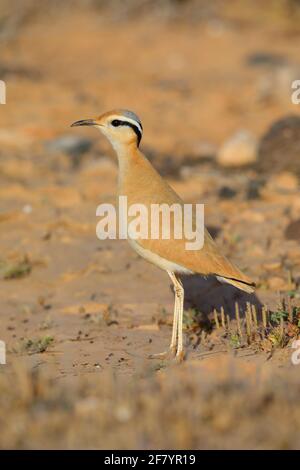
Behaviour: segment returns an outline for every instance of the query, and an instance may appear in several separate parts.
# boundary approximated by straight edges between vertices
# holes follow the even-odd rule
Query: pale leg
[[[178,330],[178,323],[179,303],[179,299],[175,285],[176,279],[173,273],[168,271],[167,272],[172,281],[174,285],[174,291],[175,295],[174,308],[173,320],[172,335],[170,347],[171,352],[175,355],[176,353],[177,344]]]
[[[176,354],[177,346],[177,342],[179,335],[178,324],[178,320],[180,312],[181,304],[181,297],[182,299],[181,292],[183,292],[183,288],[181,282],[177,280],[176,276],[173,272],[167,271],[167,272],[173,283],[175,296],[174,309],[173,320],[172,335],[170,347],[170,351],[174,356]],[[158,359],[160,358],[162,359],[168,357],[168,351],[165,352],[151,355],[148,357],[152,359],[154,358]],[[182,343],[182,330],[181,332],[181,345]],[[181,348],[182,351],[182,345]],[[182,320],[181,323],[182,325]]]
[[[177,346],[176,358],[180,361],[184,358],[183,345],[183,318],[184,296],[184,290],[180,279],[176,277],[175,273],[167,271],[174,285],[175,295],[175,301],[174,316],[172,338],[170,349],[175,352]]]
[[[184,290],[181,282],[178,278],[178,285],[179,283],[178,292],[179,301],[178,324],[178,341],[176,357],[179,362],[180,362],[184,359],[183,342],[183,320],[184,298]]]

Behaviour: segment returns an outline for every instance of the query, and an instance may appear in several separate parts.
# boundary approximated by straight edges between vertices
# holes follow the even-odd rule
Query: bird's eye
[[[111,123],[112,126],[117,127],[121,125],[121,121],[119,120],[113,120]]]

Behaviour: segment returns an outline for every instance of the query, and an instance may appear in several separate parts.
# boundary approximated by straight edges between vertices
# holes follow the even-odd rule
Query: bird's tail
[[[225,283],[227,283],[244,291],[248,293],[252,293],[254,292],[255,284],[254,282],[245,282],[241,280],[223,277],[224,276],[217,276],[217,278],[220,282]]]

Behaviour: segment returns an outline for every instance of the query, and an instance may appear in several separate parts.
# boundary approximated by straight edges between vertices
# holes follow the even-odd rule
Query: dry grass
[[[34,0],[2,0],[0,11],[0,36],[5,37],[12,37],[22,25],[36,19],[37,16],[50,13],[68,11],[75,8],[92,9],[100,15],[104,12],[110,14],[115,18],[127,19],[149,14],[160,18],[182,20],[187,19],[192,22],[205,20],[218,17],[221,12],[233,19],[235,18],[234,12],[238,10],[239,14],[256,21],[260,17],[265,21],[279,21],[283,18],[291,20],[299,16],[300,6],[299,0],[269,0],[263,4],[257,1],[234,0],[229,8],[225,0],[216,0],[212,2],[205,0],[112,0],[108,2],[104,0],[65,0],[63,3],[57,0],[45,0],[41,2]]]
[[[16,366],[0,366],[0,447],[18,449],[47,448],[172,448],[299,448],[300,410],[299,367],[290,365],[289,343],[300,334],[299,309],[300,252],[297,233],[290,238],[285,236],[285,228],[299,223],[298,189],[277,188],[269,159],[262,173],[248,170],[228,173],[198,155],[198,142],[206,141],[219,143],[235,129],[245,125],[260,135],[273,120],[286,114],[289,108],[275,92],[269,104],[262,101],[256,87],[265,76],[264,68],[251,69],[246,64],[249,57],[266,52],[275,55],[274,36],[285,58],[296,64],[297,15],[290,15],[290,29],[280,28],[265,35],[251,26],[283,22],[288,18],[280,13],[290,5],[300,4],[295,0],[271,0],[267,3],[236,0],[224,14],[217,6],[230,3],[225,1],[191,0],[66,0],[63,4],[57,0],[2,0],[0,10],[0,38],[7,40],[1,79],[11,76],[10,101],[19,105],[7,107],[3,120],[4,142],[2,147],[1,184],[2,193],[0,281],[3,287],[1,297],[1,338],[7,342],[8,364],[15,356]],[[156,142],[147,154],[159,155],[157,166],[169,176],[177,176],[171,183],[190,200],[204,199],[213,210],[210,215],[212,224],[221,229],[219,240],[230,258],[237,255],[260,280],[259,297],[273,309],[255,310],[252,305],[231,311],[220,290],[196,292],[202,308],[211,311],[208,301],[217,291],[214,321],[196,322],[194,309],[185,312],[184,321],[190,340],[188,361],[179,367],[144,361],[150,351],[157,352],[169,341],[171,317],[165,314],[153,325],[152,312],[169,301],[165,278],[143,262],[139,263],[123,245],[96,244],[94,229],[95,206],[102,197],[114,200],[116,171],[114,165],[108,166],[103,148],[94,149],[90,157],[75,165],[68,155],[51,153],[43,143],[68,132],[67,124],[98,107],[100,111],[125,98],[133,109],[140,108],[148,127],[145,138]],[[174,18],[179,22],[158,30],[147,23],[150,16],[165,19]],[[252,200],[249,195],[253,184],[259,184],[262,175],[267,182]],[[220,34],[229,59],[223,62],[215,34]],[[207,27],[181,28],[182,21],[207,23]],[[186,116],[188,105],[191,124],[182,132],[182,115]],[[278,289],[285,294],[286,302],[274,307]],[[163,115],[161,132],[157,132],[157,105]],[[89,33],[98,48],[91,61]],[[219,196],[223,187],[231,189],[232,200]],[[84,18],[79,8],[93,8],[90,18]],[[259,378],[259,367],[272,372],[268,377]],[[291,267],[296,280],[282,279]],[[235,362],[228,361],[228,350],[237,355]],[[21,209],[29,204],[33,209],[31,216]],[[104,4],[109,5],[110,13],[102,16]],[[128,69],[128,53],[136,58]],[[137,17],[135,28],[125,20]],[[66,93],[67,84],[74,84],[73,93]],[[179,171],[184,165],[191,171],[184,174]],[[33,27],[39,21],[46,29]],[[119,71],[124,70],[120,87]],[[295,164],[286,169],[293,174]],[[29,368],[21,364],[21,355]],[[152,309],[154,291],[156,305]]]
[[[292,290],[287,297],[280,300],[276,310],[271,311],[264,305],[259,310],[253,305],[247,302],[246,309],[244,312],[236,301],[235,306],[235,319],[231,319],[222,306],[219,313],[215,308],[211,321],[205,324],[201,323],[202,317],[200,313],[193,309],[184,312],[184,325],[190,337],[202,338],[203,345],[207,347],[211,350],[217,346],[222,345],[227,349],[229,347],[233,349],[250,348],[257,352],[262,351],[266,352],[272,355],[276,349],[282,349],[291,345],[293,341],[299,337],[300,331],[300,307],[294,304]]]
[[[20,363],[10,375],[0,374],[0,403],[1,409],[0,424],[2,431],[0,441],[0,448],[87,448],[134,449],[169,448],[173,449],[240,448],[273,448],[282,449],[299,447],[300,429],[300,410],[299,405],[300,389],[299,374],[279,378],[274,375],[267,380],[246,380],[238,371],[228,370],[224,378],[207,383],[204,374],[190,366],[172,368],[126,383],[119,377],[94,374],[90,377],[86,376],[71,386],[49,377],[45,378],[35,371],[28,372]]]

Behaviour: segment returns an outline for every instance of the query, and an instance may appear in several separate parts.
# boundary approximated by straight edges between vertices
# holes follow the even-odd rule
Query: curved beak
[[[80,120],[75,122],[71,124],[71,127],[80,126],[92,126],[97,124],[95,120],[93,119],[87,119],[83,120]]]

